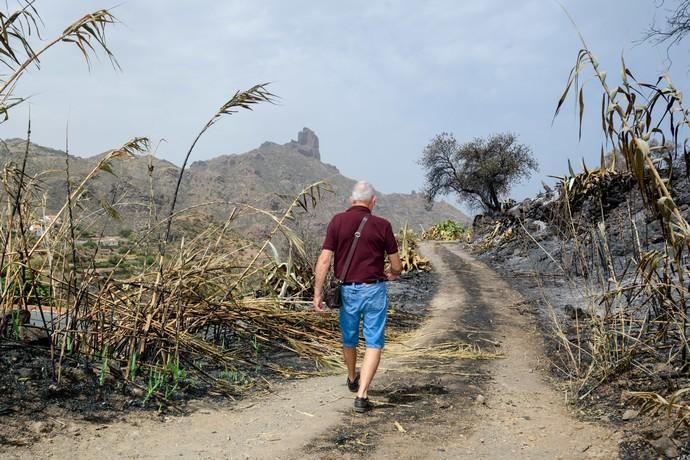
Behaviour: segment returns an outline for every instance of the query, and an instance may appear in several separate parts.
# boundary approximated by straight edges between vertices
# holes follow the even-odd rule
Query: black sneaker
[[[354,401],[354,411],[359,413],[363,413],[368,411],[371,410],[371,405],[368,398],[364,398],[356,397]]]
[[[350,381],[349,377],[347,377],[346,382],[348,388],[351,392],[356,393],[359,389],[360,374],[358,373],[353,381]]]

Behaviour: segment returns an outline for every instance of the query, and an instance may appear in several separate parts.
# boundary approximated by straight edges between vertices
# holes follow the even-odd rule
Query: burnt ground
[[[0,338],[0,441],[0,454],[4,447],[30,445],[39,439],[54,434],[76,432],[74,423],[59,421],[65,419],[97,425],[110,424],[134,414],[161,420],[168,415],[186,414],[190,412],[189,402],[200,398],[216,403],[227,398],[212,394],[212,387],[204,382],[190,381],[180,387],[168,401],[146,400],[143,388],[123,384],[107,373],[102,379],[98,369],[88,360],[68,355],[61,367],[61,383],[57,385],[58,366],[53,363],[49,348]],[[394,312],[391,322],[396,333],[408,332],[418,327],[426,314],[428,305],[438,286],[440,276],[432,272],[418,272],[406,275],[390,287],[390,304]],[[257,382],[242,393],[233,395],[232,400],[241,400],[266,391],[267,386],[282,380],[281,376],[262,370],[247,370],[247,378],[255,378]],[[284,366],[314,372],[314,363],[286,352],[267,349],[262,359],[266,362],[279,362]]]
[[[66,413],[42,418],[61,428],[44,433],[42,442],[26,446],[1,446],[0,457],[105,458],[436,458],[498,459],[535,458],[614,458],[618,452],[618,433],[600,422],[587,422],[571,416],[561,396],[547,380],[541,336],[533,317],[526,312],[526,300],[484,264],[471,258],[456,244],[424,244],[422,252],[430,258],[438,274],[438,287],[429,304],[429,315],[418,329],[410,332],[400,343],[388,346],[370,396],[376,408],[369,414],[352,413],[352,396],[344,384],[344,375],[274,383],[267,394],[258,394],[237,402],[204,399],[188,403],[189,416],[154,416],[150,413],[126,413],[113,420],[92,423]],[[476,345],[472,356],[433,354],[449,343],[457,346]],[[485,360],[469,359],[479,350],[488,353]]]
[[[560,186],[553,188],[545,185],[544,191],[493,218],[476,218],[473,232],[476,238],[471,248],[530,302],[525,311],[534,316],[542,331],[542,342],[548,362],[548,372],[568,398],[569,405],[584,418],[611,424],[623,433],[620,451],[621,458],[672,458],[690,455],[690,429],[679,420],[683,414],[638,414],[642,406],[625,395],[629,392],[651,392],[668,398],[676,391],[690,387],[690,375],[683,349],[682,313],[676,317],[678,306],[688,302],[678,292],[686,292],[686,288],[662,290],[668,296],[660,301],[638,271],[638,262],[644,254],[665,254],[668,247],[662,227],[660,216],[646,206],[631,176],[623,171],[600,170],[577,176],[577,185],[566,196]],[[612,326],[608,344],[622,339],[630,353],[616,355],[617,345],[599,348],[602,358],[612,364],[609,368],[597,364],[589,373],[591,360],[586,351],[605,344],[596,329],[616,315],[606,315],[607,309],[638,321],[627,333],[618,334],[618,328]],[[669,189],[682,216],[690,221],[690,178],[679,160],[672,169],[659,172],[669,179]],[[568,355],[564,340],[555,334],[556,325],[571,344],[582,345],[584,352]],[[614,291],[612,277],[623,286],[620,296],[609,303]],[[686,271],[689,262],[686,254],[680,262]],[[664,269],[658,267],[656,274],[661,280]],[[639,326],[646,317],[648,326]],[[681,397],[682,404],[687,406],[687,398]],[[669,271],[677,277],[677,267]]]
[[[101,423],[112,420],[115,415],[131,408],[136,410],[133,397],[125,393],[110,379],[101,385],[97,374],[87,361],[70,358],[62,364],[62,382],[59,386],[53,376],[57,374],[48,349],[10,341],[0,341],[0,393],[3,397],[0,401],[0,445],[28,445],[45,433],[59,428],[46,421],[65,414],[96,423]]]
[[[690,376],[678,373],[666,365],[660,365],[656,356],[638,356],[639,367],[633,367],[610,379],[591,383],[583,389],[574,384],[573,368],[561,339],[556,336],[556,320],[571,343],[584,343],[591,338],[591,331],[586,330],[587,316],[591,312],[592,300],[585,298],[597,289],[589,287],[591,282],[572,273],[567,275],[553,266],[553,262],[543,249],[549,250],[556,258],[563,243],[553,236],[539,241],[544,249],[537,247],[531,239],[518,237],[500,247],[483,252],[478,257],[489,265],[526,299],[528,307],[522,310],[533,317],[542,333],[541,340],[548,363],[546,367],[556,386],[569,395],[569,404],[581,419],[609,424],[621,432],[619,455],[622,459],[672,458],[690,456],[690,434],[685,426],[665,416],[647,417],[642,415],[626,416],[640,409],[639,405],[622,397],[627,391],[650,391],[667,394],[690,385]],[[617,263],[626,258],[631,242],[619,241],[612,234],[610,243],[618,255]],[[585,394],[581,399],[576,396]]]

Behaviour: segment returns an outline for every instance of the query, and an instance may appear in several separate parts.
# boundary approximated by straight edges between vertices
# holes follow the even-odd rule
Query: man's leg
[[[350,382],[354,382],[356,375],[356,360],[357,362],[356,348],[343,347],[343,354],[345,363],[347,368],[348,378]]]
[[[368,388],[375,375],[379,365],[382,350],[378,348],[366,348],[365,354],[362,366],[360,370],[360,384],[357,396],[361,398],[367,398],[368,392]]]
[[[388,303],[386,287],[385,283],[379,283],[368,288],[368,292],[367,299],[365,303],[363,323],[363,334],[365,338],[367,346],[363,362],[360,371],[360,385],[358,393],[358,398],[366,398],[368,393],[368,389],[377,371],[385,341],[384,337],[386,321],[386,316]]]
[[[360,316],[359,307],[353,294],[351,286],[341,286],[342,302],[339,314],[339,320],[342,337],[344,364],[346,364],[348,376],[348,382],[354,382],[356,377],[356,369],[357,357],[356,355],[359,336],[359,330]]]

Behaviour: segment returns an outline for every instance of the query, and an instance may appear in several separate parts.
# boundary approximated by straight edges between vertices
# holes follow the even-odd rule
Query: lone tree
[[[453,135],[448,133],[440,133],[424,149],[422,159],[418,162],[424,167],[426,182],[424,192],[427,200],[431,203],[436,196],[456,193],[459,199],[468,203],[471,207],[481,209],[489,213],[501,210],[501,201],[513,186],[524,178],[529,178],[533,171],[538,171],[538,165],[529,147],[518,143],[516,135],[509,133],[494,134],[486,139],[477,138],[468,143],[459,145]]]
[[[667,11],[669,15],[665,19],[665,24],[660,26],[655,23],[652,24],[646,34],[645,39],[657,44],[666,42],[670,46],[678,44],[681,41],[690,33],[690,0],[675,0],[667,2],[671,4],[671,9]],[[662,0],[657,6],[662,7],[667,5],[666,1]]]

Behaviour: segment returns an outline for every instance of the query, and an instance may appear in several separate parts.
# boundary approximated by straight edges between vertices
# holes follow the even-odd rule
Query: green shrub
[[[463,225],[449,219],[449,220],[434,225],[424,232],[423,238],[429,240],[438,240],[449,241],[463,239],[468,235],[468,229]]]
[[[94,249],[97,247],[97,243],[89,240],[82,244],[83,247],[89,249]]]

